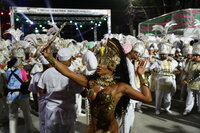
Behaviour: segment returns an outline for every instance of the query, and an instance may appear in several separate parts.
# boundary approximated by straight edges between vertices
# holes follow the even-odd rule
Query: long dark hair
[[[126,56],[123,51],[123,49],[120,43],[116,38],[112,38],[111,40],[114,44],[115,43],[119,50],[120,54],[120,63],[121,64],[117,65],[115,72],[115,75],[116,79],[118,82],[122,82],[126,83],[130,85],[130,82],[128,69],[127,65]],[[127,112],[127,108],[129,104],[130,98],[126,96],[122,96],[118,103],[117,103],[115,111],[115,115],[116,117],[121,118],[122,114],[122,110],[123,108],[125,112]]]
[[[116,67],[115,71],[114,72],[114,77],[117,82],[122,82],[126,83],[130,85],[130,82],[128,69],[126,60],[126,56],[123,51],[122,48],[121,44],[120,43],[116,38],[113,38],[109,41],[112,41],[117,47],[119,51],[120,58],[120,62]],[[118,103],[117,103],[115,111],[115,117],[121,118],[122,114],[122,110],[123,108],[125,112],[127,111],[127,107],[129,103],[130,99],[130,98],[126,96],[122,96]],[[89,81],[90,80],[94,80],[100,77],[100,76],[95,73],[96,74],[91,75],[87,77]]]

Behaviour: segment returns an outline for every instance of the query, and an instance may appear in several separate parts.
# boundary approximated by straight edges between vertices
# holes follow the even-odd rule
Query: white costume
[[[195,96],[197,99],[198,112],[200,113],[200,80],[199,82],[200,78],[200,62],[195,59],[196,58],[200,58],[196,56],[200,56],[200,44],[194,44],[193,46],[193,50],[192,52],[195,57],[194,58],[192,62],[188,63],[188,66],[187,64],[186,69],[188,73],[187,77],[184,79],[188,82],[187,87],[188,95],[187,95],[185,111],[184,111],[183,115],[186,115],[191,112],[193,107],[194,107],[195,101]]]
[[[48,133],[53,133],[57,132],[62,133],[74,133],[75,127],[76,114],[75,105],[76,101],[75,96],[76,93],[81,93],[84,89],[67,77],[63,75],[54,68],[48,68],[42,75],[39,81],[38,86],[39,88],[44,89],[46,90],[45,103],[46,101],[45,120],[45,131]],[[70,52],[72,52],[65,48],[64,49],[60,49],[58,52],[58,59],[61,61],[66,61],[70,58],[71,58]],[[73,71],[73,70],[74,69],[70,68],[69,69]]]
[[[125,116],[125,129],[124,133],[129,133],[131,130],[132,129],[135,117],[135,105],[137,101],[130,99],[130,103],[128,107],[127,112]],[[129,73],[130,84],[132,88],[137,89],[136,85],[135,84],[135,74],[134,67],[130,60],[127,58],[126,57],[127,61],[127,65]]]
[[[41,94],[43,95],[39,95],[38,102],[39,115],[40,133],[45,133],[45,118],[44,120],[45,112],[45,106],[46,106],[44,98],[45,96],[45,94]],[[35,73],[32,78],[29,85],[29,91],[30,91],[35,94],[38,94],[38,85],[37,87],[40,78],[42,74],[42,72],[37,72],[39,73]]]
[[[164,98],[164,107],[166,111],[170,111],[169,110],[171,106],[171,98],[173,93],[175,92],[176,88],[175,75],[172,73],[178,65],[178,64],[175,60],[171,59],[167,59],[162,61],[160,60],[158,60],[153,63],[150,69],[153,70],[151,69],[157,68],[159,72],[156,74],[156,78],[157,80],[155,85],[156,85],[155,91],[155,95],[156,101],[155,99],[156,105],[156,111],[160,111],[161,107],[161,103],[163,98]]]
[[[164,109],[169,113],[171,113],[170,109],[171,105],[171,98],[173,94],[176,90],[176,85],[175,76],[173,73],[178,65],[178,62],[173,59],[169,57],[165,58],[167,59],[161,60],[159,59],[154,62],[150,68],[150,70],[157,69],[156,78],[157,79],[155,85],[155,99],[156,113],[157,115],[160,114],[162,100],[164,97]],[[164,54],[166,55],[170,53],[171,49],[170,45],[166,43],[162,43],[164,44],[161,44],[159,50],[159,54]]]

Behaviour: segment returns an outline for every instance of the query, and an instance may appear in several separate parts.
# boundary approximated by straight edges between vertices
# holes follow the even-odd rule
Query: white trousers
[[[128,107],[127,108],[127,112],[125,113],[124,124],[124,129],[123,126],[122,119],[120,119],[118,123],[119,123],[119,133],[130,133],[133,127],[133,125],[135,117],[135,110],[134,112],[135,108],[135,103],[130,103]]]
[[[76,108],[76,113],[77,115],[81,114],[82,110],[82,96],[80,94],[76,94],[76,106],[75,104]]]
[[[9,132],[12,133],[16,133],[17,131],[17,126],[18,112],[18,108],[20,108],[22,110],[25,122],[26,129],[27,133],[32,133],[33,131],[33,125],[30,113],[30,111],[29,98],[24,98],[26,99],[18,99],[11,101],[7,101],[9,109]]]
[[[45,132],[48,133],[75,133],[75,117],[73,117],[74,112],[73,114],[65,111],[60,108],[55,108],[52,110],[47,107],[46,106],[45,115]],[[72,116],[71,118],[68,116]],[[49,106],[48,104],[47,106]]]
[[[194,106],[195,101],[195,97],[197,97],[197,101],[198,111],[200,111],[200,90],[195,90],[190,88],[186,89],[188,90],[188,93],[186,101],[186,106],[185,110],[191,111]]]
[[[171,96],[172,98],[171,90],[169,89],[165,90],[157,89],[155,91],[155,104],[156,110],[161,110],[162,99],[163,101],[164,99],[164,109],[169,110],[171,107]]]
[[[39,115],[39,121],[40,133],[45,133],[45,113],[46,109],[45,111],[46,103],[46,102],[44,98],[46,98],[41,96],[40,97],[38,101],[38,105]]]

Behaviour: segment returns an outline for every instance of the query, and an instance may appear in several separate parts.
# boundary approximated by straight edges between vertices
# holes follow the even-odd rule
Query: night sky
[[[82,9],[111,9],[111,19],[112,29],[112,33],[120,33],[129,34],[128,19],[126,14],[125,16],[125,10],[128,5],[128,0],[1,0],[1,3],[3,3],[3,7],[2,5],[3,10],[9,10],[8,7],[14,5],[12,6],[29,7],[34,7],[53,8],[63,8]],[[98,40],[103,37],[104,32],[101,32],[104,30],[99,30],[98,36]],[[86,36],[90,36],[94,33],[90,32],[92,33],[89,35],[86,34],[85,38],[89,38]],[[75,31],[71,31],[71,32],[67,34],[71,34]],[[70,35],[73,36],[75,35]],[[76,38],[79,39],[81,38]]]
[[[8,6],[12,4],[15,4],[16,6],[35,7],[49,7],[49,6],[53,8],[71,8],[90,9],[111,9],[112,15],[112,28],[116,33],[117,26],[118,28],[121,24],[122,26],[124,22],[127,22],[125,16],[125,12],[124,12],[128,4],[128,1],[130,0],[2,0],[5,5]]]

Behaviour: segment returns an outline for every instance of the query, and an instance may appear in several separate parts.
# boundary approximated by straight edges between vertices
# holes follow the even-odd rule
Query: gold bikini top
[[[110,115],[114,115],[114,112],[116,105],[113,99],[111,94],[107,94],[104,90],[99,90],[101,91],[97,92],[96,97],[94,100],[89,99],[90,105],[91,117],[91,121],[97,129],[102,129],[106,130],[109,129],[110,125],[112,120]],[[89,91],[89,95],[94,95],[95,93],[93,89],[90,89]]]

